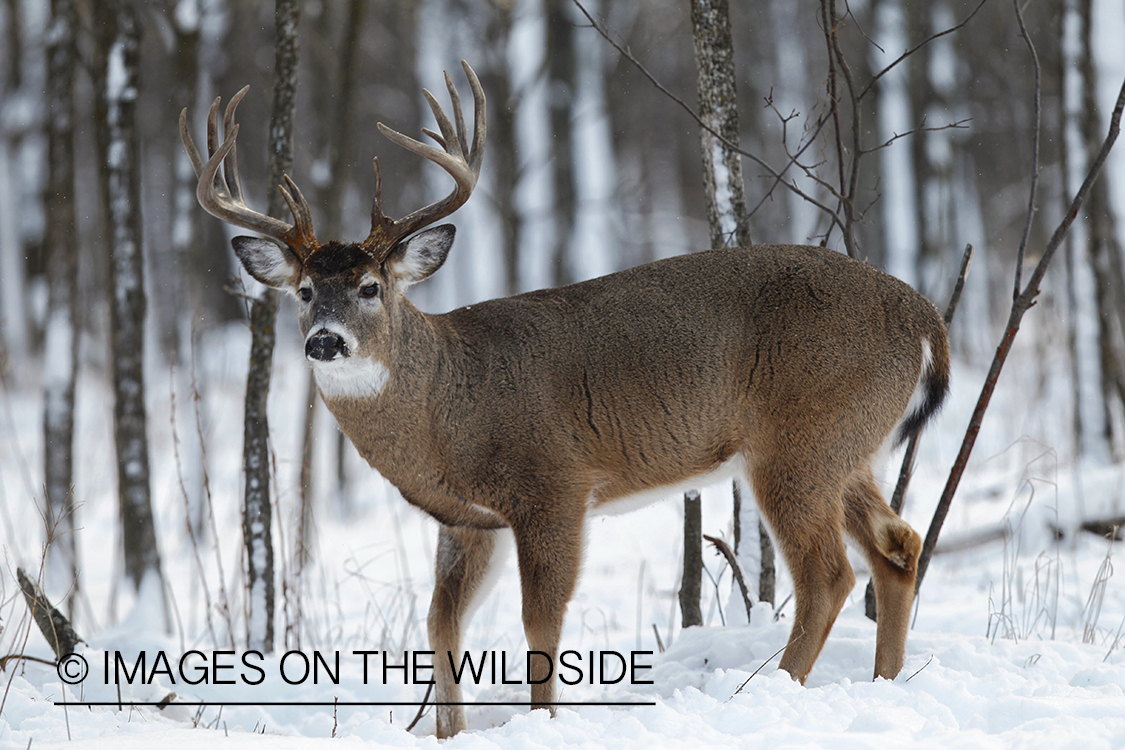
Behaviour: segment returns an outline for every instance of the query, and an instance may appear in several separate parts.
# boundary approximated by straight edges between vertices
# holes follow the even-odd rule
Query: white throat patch
[[[319,389],[326,399],[341,398],[368,398],[378,396],[384,389],[389,381],[390,373],[387,367],[380,361],[360,356],[352,356],[327,362],[311,361],[312,369]]]

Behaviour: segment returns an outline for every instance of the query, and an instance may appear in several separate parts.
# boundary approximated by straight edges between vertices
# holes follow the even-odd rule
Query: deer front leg
[[[532,708],[548,708],[553,716],[555,712],[555,678],[551,670],[556,667],[561,632],[567,606],[575,587],[581,566],[583,517],[569,518],[543,513],[524,529],[514,528],[521,581],[523,619],[529,650],[548,655],[528,654]]]
[[[465,707],[445,704],[463,702],[461,687],[454,679],[452,666],[461,667],[461,630],[468,622],[475,607],[486,595],[496,579],[509,546],[508,540],[500,537],[507,532],[443,526],[439,530],[435,571],[435,587],[428,616],[428,631],[435,662],[437,737],[447,739],[466,728]]]

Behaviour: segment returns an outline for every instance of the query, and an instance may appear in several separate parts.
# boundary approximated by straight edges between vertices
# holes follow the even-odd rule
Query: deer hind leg
[[[913,603],[917,562],[923,544],[919,535],[887,506],[869,470],[865,468],[852,474],[845,490],[847,532],[863,550],[871,567],[877,608],[877,637],[874,676],[893,679],[902,668],[911,607]]]
[[[434,652],[437,713],[437,737],[446,739],[466,728],[464,707],[441,704],[458,703],[463,700],[461,686],[454,681],[451,661],[461,668],[461,630],[468,622],[473,610],[491,589],[502,567],[502,562],[510,545],[507,532],[441,525],[439,530],[435,571],[436,582],[428,617],[428,629],[431,648]]]
[[[566,609],[575,587],[581,567],[583,543],[583,521],[581,517],[569,518],[543,511],[527,529],[514,528],[521,583],[523,620],[529,651],[537,651],[548,656],[528,653],[532,708],[548,708],[553,716],[555,712],[555,680],[552,671],[558,663],[559,642]]]
[[[835,620],[855,583],[855,577],[847,559],[844,541],[844,511],[840,484],[824,479],[823,474],[811,473],[781,460],[756,462],[751,466],[750,477],[761,512],[768,522],[791,574],[794,583],[795,615],[789,640],[780,664],[794,679],[804,683],[824,644]]]

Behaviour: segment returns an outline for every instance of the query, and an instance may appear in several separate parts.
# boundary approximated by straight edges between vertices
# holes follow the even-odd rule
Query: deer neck
[[[442,357],[443,343],[430,318],[403,299],[392,323],[393,335],[384,360],[366,360],[360,364],[367,378],[366,382],[356,382],[353,389],[339,386],[328,373],[317,371],[317,384],[325,403],[336,419],[341,429],[368,463],[396,486],[400,486],[416,473],[416,468],[434,448],[434,432],[430,415],[434,409],[434,383]]]

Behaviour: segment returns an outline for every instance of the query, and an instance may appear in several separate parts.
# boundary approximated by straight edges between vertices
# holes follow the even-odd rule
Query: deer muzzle
[[[308,338],[305,345],[305,354],[308,359],[324,362],[332,361],[338,358],[344,358],[349,356],[348,348],[344,339],[339,335],[326,329],[321,329]]]

